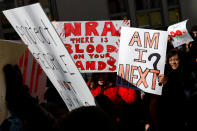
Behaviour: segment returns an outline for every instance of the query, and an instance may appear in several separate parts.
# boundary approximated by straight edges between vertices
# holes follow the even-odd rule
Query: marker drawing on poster
[[[193,41],[193,40],[188,31],[186,27],[187,21],[189,20],[185,20],[185,21],[172,25],[168,27],[168,32],[172,39],[172,43],[174,47],[177,47],[183,44]]]
[[[117,75],[118,73],[117,84],[120,85],[132,88],[131,87],[133,86],[139,88],[139,89],[149,93],[161,95],[162,90],[162,86],[158,84],[158,78],[159,74],[164,74],[164,70],[165,60],[167,42],[168,32],[166,31],[152,30],[136,28],[122,27],[121,34],[120,42],[119,55],[118,68]]]
[[[54,22],[52,23],[56,29],[65,46],[75,62],[76,65],[80,71],[80,72],[84,73],[97,72],[116,72],[117,68],[118,53],[120,38],[120,32],[121,26],[130,26],[130,21],[128,20],[120,20],[116,21],[112,20],[114,21],[86,21],[58,22]]]
[[[32,54],[36,59],[39,63],[46,74],[54,85],[66,104],[69,110],[72,110],[79,107],[89,105],[95,105],[94,99],[83,78],[72,60],[72,59],[68,52],[64,46],[56,31],[48,19],[40,5],[41,4],[34,4],[27,6],[21,7],[9,10],[3,12],[11,24],[17,32],[24,42],[24,43],[28,45],[28,48]],[[23,15],[21,18],[21,13]]]

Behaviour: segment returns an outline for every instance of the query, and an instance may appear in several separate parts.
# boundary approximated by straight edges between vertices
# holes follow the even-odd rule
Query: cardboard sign
[[[162,88],[163,87],[159,85],[158,80],[158,75],[160,74],[164,74],[164,70],[166,51],[168,32],[166,31],[152,30],[136,28],[122,27],[121,32],[120,44],[119,53],[118,69],[117,74],[118,74],[117,83],[119,85],[130,87],[135,86],[145,92],[161,95]]]
[[[128,20],[120,20],[118,21],[85,21],[63,22],[53,22],[53,24],[60,37],[63,41],[65,46],[75,62],[76,65],[80,71],[80,72],[84,73],[97,72],[115,72],[117,69],[117,65],[118,55],[120,32],[121,26],[130,26],[130,21]]]
[[[29,92],[34,98],[38,98],[40,104],[41,103],[42,103],[44,99],[44,94],[46,90],[47,77],[43,70],[41,68],[39,64],[33,56],[29,51],[28,48],[23,55],[20,58],[18,62],[18,66],[19,66],[23,76],[23,83],[29,87]]]
[[[28,48],[33,55],[39,63],[42,68],[51,81],[54,85],[66,104],[69,110],[71,110],[82,106],[91,105],[95,105],[94,99],[83,78],[72,60],[72,59],[58,35],[54,28],[51,24],[40,5],[39,3],[31,5],[17,8],[9,10],[3,12],[11,24],[20,36],[24,42],[24,43],[28,45]],[[21,18],[21,13],[23,15]]]
[[[20,57],[24,52],[27,47],[28,46],[17,43],[13,41],[0,40],[0,123],[7,117],[7,113],[8,113],[6,106],[5,99],[5,95],[6,91],[4,78],[3,67],[8,64],[16,64]]]
[[[172,38],[172,42],[174,47],[177,47],[183,44],[193,41],[193,40],[188,31],[186,27],[187,21],[189,20],[185,20],[185,21],[172,25],[168,27],[168,32],[169,34]]]

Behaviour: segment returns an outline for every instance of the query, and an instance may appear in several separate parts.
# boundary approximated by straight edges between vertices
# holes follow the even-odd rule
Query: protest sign
[[[5,99],[6,87],[4,79],[3,67],[8,64],[16,64],[20,57],[24,52],[27,47],[28,46],[17,43],[13,41],[0,40],[0,124],[7,116],[7,111]]]
[[[188,31],[186,27],[187,21],[189,20],[185,20],[185,21],[172,25],[168,27],[168,32],[172,39],[172,43],[174,47],[177,47],[183,44],[193,41],[193,40]]]
[[[136,87],[145,92],[161,95],[162,87],[158,82],[158,75],[160,74],[164,74],[164,69],[166,52],[167,40],[168,35],[167,31],[152,30],[136,28],[122,27],[121,32],[120,44],[119,53],[118,70],[117,72],[118,76],[117,80],[117,84],[120,85],[128,87],[136,86]]]
[[[97,72],[116,72],[118,55],[120,32],[121,26],[130,26],[130,21],[128,20],[120,20],[116,21],[112,20],[114,21],[84,21],[62,22],[52,22],[58,33],[63,42],[64,42],[65,46],[75,62],[76,65],[80,71],[80,72],[84,73]]]
[[[39,64],[33,56],[29,51],[28,48],[23,55],[20,58],[18,62],[18,66],[19,66],[23,76],[23,83],[29,87],[29,92],[33,97],[38,99],[40,104],[41,103],[42,103],[44,99],[44,94],[46,90],[47,77],[43,70],[41,68]]]
[[[34,4],[27,6],[21,7],[9,10],[3,11],[4,14],[22,39],[24,43],[28,45],[28,48],[40,65],[56,88],[59,93],[66,104],[69,110],[72,110],[79,107],[84,106],[91,105],[95,105],[94,99],[83,78],[72,60],[72,59],[58,35],[56,31],[48,19],[40,5],[41,4]],[[21,18],[21,13],[23,15]]]

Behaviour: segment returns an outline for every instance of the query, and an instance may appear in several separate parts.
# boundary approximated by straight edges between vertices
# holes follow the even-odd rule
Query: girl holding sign
[[[183,65],[183,61],[180,53],[176,50],[173,50],[168,52],[167,57],[167,69],[165,69],[165,77],[164,75],[160,75],[160,81],[164,86],[162,91],[162,95],[159,99],[159,110],[158,108],[159,114],[160,124],[160,128],[162,131],[165,130],[171,131],[178,130],[183,130],[185,127],[186,118],[185,117],[188,110],[188,107],[186,107],[186,96],[185,92],[188,92],[193,86],[194,82],[191,77],[190,72],[186,66],[187,65]]]

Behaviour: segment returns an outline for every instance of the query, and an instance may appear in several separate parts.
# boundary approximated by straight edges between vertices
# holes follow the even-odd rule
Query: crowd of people
[[[65,104],[53,86],[48,88],[45,94],[45,103],[38,104],[40,103],[28,93],[28,86],[23,85],[21,72],[16,65],[6,65],[4,69],[6,88],[6,97],[7,107],[9,111],[9,116],[0,126],[0,131],[19,131],[52,130],[62,131],[71,130],[77,130],[112,131],[121,131],[125,130],[136,131],[170,131],[181,130],[190,131],[197,130],[196,121],[197,116],[195,103],[197,99],[197,78],[196,80],[197,72],[197,26],[193,26],[191,33],[194,40],[193,42],[187,43],[175,49],[172,44],[172,39],[169,35],[167,50],[165,69],[165,73],[160,75],[159,76],[159,81],[163,86],[162,95],[158,95],[145,93],[140,90],[137,90],[116,85],[116,73],[93,73],[91,79],[87,83],[88,86],[97,103],[97,106],[92,106],[82,107],[69,112]]]

